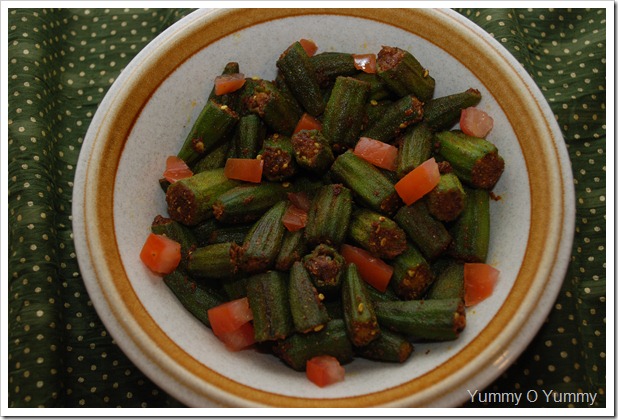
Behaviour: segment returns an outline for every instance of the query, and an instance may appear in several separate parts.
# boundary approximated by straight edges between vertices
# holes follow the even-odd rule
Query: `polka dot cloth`
[[[72,237],[71,202],[74,172],[83,138],[100,101],[122,70],[147,43],[174,22],[191,12],[187,9],[10,9],[8,18],[9,136],[9,208],[8,361],[8,399],[10,407],[174,407],[183,406],[142,374],[120,350],[101,323],[88,297],[78,266]],[[545,94],[562,130],[573,165],[577,198],[577,217],[572,259],[563,287],[551,313],[535,340],[508,371],[487,388],[488,392],[550,391],[569,393],[596,392],[595,406],[605,406],[605,138],[605,10],[493,9],[466,9],[458,11],[497,38],[524,66]],[[584,402],[551,402],[550,407],[587,406]],[[523,402],[518,406],[548,406],[541,401]],[[468,401],[469,407],[493,405]]]

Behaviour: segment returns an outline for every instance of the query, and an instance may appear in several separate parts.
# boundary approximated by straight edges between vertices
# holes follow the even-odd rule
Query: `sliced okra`
[[[213,213],[215,218],[219,221],[225,223],[245,223],[257,220],[264,214],[264,212],[280,201],[286,198],[286,193],[290,191],[290,188],[285,186],[281,183],[271,182],[263,182],[258,184],[246,184],[240,185],[221,194],[213,204]]]
[[[393,270],[393,274],[390,284],[396,295],[405,300],[416,299],[420,299],[432,284],[434,277],[429,264],[413,244],[408,244],[407,249],[392,262]]]
[[[187,165],[191,166],[207,153],[213,149],[232,132],[239,119],[239,115],[228,106],[220,104],[210,99],[202,110],[187,136],[177,156],[183,160]]]
[[[383,329],[378,337],[366,345],[355,349],[356,355],[363,358],[384,362],[402,363],[409,359],[414,350],[414,346],[404,335],[385,329]]]
[[[290,137],[275,133],[264,140],[261,150],[259,152],[258,158],[263,159],[263,177],[271,181],[282,181],[288,179],[297,173],[298,166]]]
[[[252,82],[251,93],[245,99],[246,106],[249,111],[260,116],[271,130],[282,135],[292,135],[298,121],[302,114],[302,110],[284,96],[272,82],[261,80],[262,79]]]
[[[241,250],[240,265],[241,270],[250,273],[254,273],[267,270],[273,267],[278,256],[286,229],[282,222],[282,219],[288,207],[289,203],[286,199],[272,206],[253,226],[247,234]]]
[[[295,262],[299,261],[303,258],[307,251],[307,246],[303,229],[295,231],[286,231],[284,235],[281,247],[275,263],[275,269],[283,271],[289,270]]]
[[[347,335],[344,321],[341,319],[333,319],[328,322],[324,328],[317,332],[302,334],[297,333],[277,342],[273,349],[275,354],[284,362],[296,371],[304,371],[308,360],[316,356],[323,355],[329,355],[336,358],[343,364],[352,361],[354,354],[354,349]]]
[[[383,46],[377,56],[377,75],[384,80],[391,90],[401,97],[407,95],[412,94],[424,102],[432,98],[435,87],[435,79],[429,75],[429,71],[422,66],[416,58],[409,52],[400,48],[395,47]]]
[[[407,244],[405,232],[391,219],[375,211],[363,208],[359,208],[353,212],[348,232],[348,236],[351,240],[377,257],[385,259],[390,259],[394,258],[403,252],[406,248]]]
[[[405,128],[422,120],[423,116],[423,104],[419,99],[412,95],[408,95],[399,99],[384,109],[384,113],[370,126],[366,129],[362,131],[362,136],[367,137],[389,143],[396,138]]]
[[[331,167],[331,171],[334,177],[340,181],[356,195],[361,203],[373,210],[385,214],[389,216],[393,214],[400,208],[402,204],[401,200],[394,187],[393,182],[386,177],[378,168],[356,155],[351,151],[348,151],[338,156]]]
[[[349,226],[352,208],[352,195],[349,189],[340,184],[329,184],[320,188],[313,199],[307,214],[307,220],[305,228],[305,237],[309,246],[314,246],[318,244],[326,244],[334,246],[339,246],[345,238]]]
[[[489,191],[480,189],[466,188],[466,200],[464,208],[458,219],[453,224],[450,230],[453,241],[449,250],[450,255],[461,261],[470,262],[485,262],[487,257],[490,235],[490,226]]]
[[[406,233],[411,240],[416,244],[421,252],[427,259],[432,260],[446,251],[452,240],[452,238],[443,223],[435,219],[429,212],[425,200],[420,200],[410,205],[402,207],[393,218]]]
[[[239,181],[231,180],[224,176],[224,168],[217,168],[195,174],[191,177],[179,180],[170,185],[166,193],[166,198],[168,213],[172,219],[189,226],[194,226],[214,216],[212,206],[217,199],[219,195],[239,185]]]
[[[441,269],[437,275],[435,280],[426,296],[427,299],[444,299],[457,298],[463,300],[464,298],[464,267],[462,262],[450,261],[446,266]]]
[[[356,78],[339,76],[336,80],[326,106],[323,119],[322,128],[324,135],[332,147],[337,153],[349,148],[353,148],[357,141],[363,125],[363,119],[364,111],[370,88],[369,84]]]
[[[504,170],[505,164],[495,145],[486,139],[470,136],[458,131],[444,131],[436,134],[436,138],[439,144],[439,152],[442,157],[450,163],[456,175],[464,182],[473,187],[489,190],[493,188],[500,178]]]
[[[380,334],[380,330],[374,310],[372,299],[366,289],[365,282],[361,277],[355,264],[351,263],[346,267],[342,282],[341,290],[342,298],[344,319],[349,338],[355,346],[365,346],[377,338]]]
[[[460,215],[464,208],[466,195],[463,187],[459,179],[455,173],[451,172],[441,173],[439,182],[435,188],[427,194],[427,206],[430,213],[437,219],[444,222],[450,222],[454,220]]]
[[[432,155],[434,144],[434,140],[433,133],[426,124],[422,123],[408,127],[402,134],[399,140],[400,144],[397,159],[397,176],[401,178],[430,158]]]
[[[463,92],[457,93],[442,97],[434,98],[426,102],[424,109],[424,121],[431,130],[436,131],[450,130],[460,119],[462,110],[466,108],[475,106],[479,103],[482,97],[479,90],[471,88]]]
[[[305,267],[310,274],[313,283],[318,291],[322,293],[327,297],[335,296],[340,290],[342,277],[345,270],[345,260],[335,248],[324,244],[320,244],[309,254],[303,257],[303,263]]]
[[[356,69],[353,55],[349,53],[339,52],[321,52],[310,57],[320,87],[327,88],[332,85],[338,76],[349,76],[358,73],[358,70]]]
[[[196,248],[192,250],[189,254],[187,265],[187,272],[192,276],[200,278],[220,279],[229,277],[235,274],[238,269],[239,246],[233,242],[225,242]]]
[[[309,114],[316,116],[322,114],[325,106],[317,75],[312,61],[300,43],[296,41],[283,52],[275,64],[282,74],[288,87],[298,101]]]
[[[308,170],[317,174],[322,174],[330,168],[334,160],[333,152],[327,140],[320,130],[302,130],[294,134],[291,139],[296,161],[298,165]]]
[[[305,333],[321,330],[328,321],[329,317],[327,310],[323,303],[324,296],[319,294],[313,283],[307,270],[301,262],[297,261],[292,266],[290,270],[289,298],[292,317],[296,332]]]
[[[376,302],[375,307],[377,318],[381,326],[412,337],[419,340],[434,341],[448,341],[457,339],[466,326],[466,317],[464,303],[459,299],[410,300],[385,302]]]
[[[293,327],[290,307],[288,285],[289,280],[287,273],[276,271],[269,271],[264,273],[254,275],[249,278],[247,282],[246,289],[250,307],[253,315],[253,323],[255,338],[257,342],[271,341],[284,339],[293,331]]]

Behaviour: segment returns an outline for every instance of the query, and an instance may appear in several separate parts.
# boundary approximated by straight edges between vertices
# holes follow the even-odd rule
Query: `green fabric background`
[[[3,360],[3,372],[8,375],[9,407],[175,407],[182,406],[139,371],[119,349],[96,315],[81,278],[72,238],[71,201],[74,173],[85,132],[103,97],[120,72],[141,49],[166,28],[190,12],[186,9],[9,9],[8,48],[9,105],[8,122],[9,219],[8,282],[1,291],[8,294],[9,307],[2,310],[8,318],[8,360]],[[519,60],[544,93],[561,128],[573,166],[577,202],[576,229],[571,261],[561,292],[545,324],[522,356],[486,390],[504,392],[555,390],[559,392],[597,392],[595,407],[605,407],[606,373],[606,170],[606,20],[605,9],[462,9],[457,11],[488,31]],[[542,398],[534,404],[523,401],[519,406],[552,407],[584,407],[588,404],[543,403]],[[484,403],[468,403],[466,407],[484,407]]]

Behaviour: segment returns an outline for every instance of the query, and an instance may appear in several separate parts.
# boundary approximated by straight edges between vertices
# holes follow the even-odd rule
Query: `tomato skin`
[[[221,334],[218,338],[223,342],[228,350],[234,352],[239,351],[255,343],[255,337],[254,328],[251,322],[247,322],[241,325],[240,327],[233,331]]]
[[[319,387],[324,387],[339,382],[344,381],[345,377],[345,369],[341,366],[339,362],[335,357],[328,355],[323,355],[319,356],[316,356],[308,360],[306,366],[306,374],[307,378]]]
[[[466,134],[474,137],[485,138],[493,128],[493,118],[483,111],[475,107],[470,107],[462,110],[460,118],[460,129]]]
[[[307,218],[307,211],[300,208],[292,204],[287,209],[282,219],[282,222],[288,231],[293,232],[300,230],[306,226]]]
[[[376,64],[376,54],[353,54],[354,64],[356,69],[371,74],[376,72],[377,65]]]
[[[321,130],[322,126],[321,122],[318,119],[307,113],[304,113],[299,120],[294,130],[293,134],[295,134],[302,130],[313,130],[311,129]]]
[[[378,167],[392,171],[396,170],[396,166],[398,151],[397,147],[391,145],[377,140],[366,137],[361,137],[355,146],[353,152],[358,156]]]
[[[363,280],[381,292],[385,292],[393,273],[393,268],[382,260],[372,255],[366,250],[346,244],[343,244],[340,249],[340,253],[348,264],[353,263],[357,266],[358,272]]]
[[[309,57],[313,56],[317,51],[318,50],[318,46],[317,45],[313,40],[309,39],[304,39],[304,38],[299,40],[300,43],[303,48]]]
[[[263,166],[264,162],[260,159],[230,158],[228,158],[225,165],[224,174],[228,179],[232,179],[256,183],[260,183],[262,178]]]
[[[208,317],[214,334],[218,337],[228,334],[237,330],[243,325],[253,319],[253,314],[249,306],[249,302],[247,297],[244,297],[224,303],[208,310]]]
[[[181,245],[177,242],[165,236],[150,233],[145,242],[140,254],[140,258],[147,267],[154,272],[160,274],[168,274],[174,271],[180,262],[181,258]]]
[[[498,279],[500,273],[499,270],[488,264],[482,263],[464,263],[464,297],[465,305],[469,307],[475,305],[489,297],[492,294]]]
[[[218,96],[236,91],[240,89],[244,85],[246,81],[245,77],[243,73],[236,73],[230,74],[220,75],[216,77],[214,82],[215,88],[214,94]]]
[[[187,178],[193,176],[193,173],[186,163],[183,160],[176,156],[169,156],[166,160],[166,168],[163,174],[164,178],[171,183],[173,183],[181,179]]]
[[[395,189],[406,205],[410,205],[431,191],[437,185],[440,180],[440,174],[438,165],[434,158],[430,158],[401,178],[395,185]]]

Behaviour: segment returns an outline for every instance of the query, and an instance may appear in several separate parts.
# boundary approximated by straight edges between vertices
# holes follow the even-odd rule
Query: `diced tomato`
[[[308,360],[306,364],[306,374],[307,378],[319,387],[324,387],[339,382],[344,381],[345,375],[345,369],[340,365],[339,361],[335,357],[328,355],[323,355],[319,356],[316,356]]]
[[[221,95],[233,92],[238,90],[244,86],[246,80],[243,73],[235,73],[231,74],[226,74],[217,76],[214,83],[215,87],[215,95]]]
[[[164,178],[171,183],[173,183],[181,179],[187,178],[193,176],[193,173],[186,163],[183,160],[176,156],[169,156],[166,160],[166,168],[163,174]]]
[[[246,322],[236,329],[230,332],[223,333],[218,337],[225,345],[228,350],[233,351],[238,351],[243,349],[254,344],[255,342],[255,337],[254,328],[251,322]]]
[[[308,211],[311,205],[311,201],[308,195],[304,190],[299,192],[291,192],[287,194],[288,198],[293,205],[303,210]]]
[[[395,189],[406,205],[410,205],[432,190],[437,185],[440,180],[440,174],[438,165],[433,157],[432,157],[408,173],[395,184]]]
[[[253,319],[253,314],[249,306],[249,302],[247,297],[244,297],[221,304],[208,310],[208,316],[213,332],[216,336],[232,332]]]
[[[362,279],[379,291],[384,292],[386,289],[393,273],[393,268],[382,260],[374,256],[366,250],[346,244],[343,244],[340,249],[340,253],[348,264],[353,262],[357,267],[358,271]]]
[[[304,113],[299,120],[295,128],[294,133],[295,134],[302,130],[311,130],[315,129],[317,130],[321,130],[322,126],[321,122],[319,120],[307,113]]]
[[[175,270],[180,262],[181,258],[181,245],[177,242],[165,236],[150,233],[146,240],[144,245],[140,253],[140,258],[147,267],[154,272],[160,274],[168,274]]]
[[[228,179],[232,179],[256,183],[261,182],[263,167],[263,160],[259,159],[233,158],[228,158],[225,165],[224,172],[225,175]]]
[[[397,148],[387,143],[366,137],[361,137],[355,147],[353,152],[358,156],[378,167],[388,170],[393,171],[396,169],[396,165],[398,152]]]
[[[292,232],[300,230],[306,226],[307,218],[307,211],[304,210],[292,204],[288,208],[283,216],[282,221],[287,230]]]
[[[498,279],[500,273],[499,270],[488,264],[482,263],[464,263],[464,300],[466,306],[473,306],[489,297],[492,294]]]
[[[475,107],[469,107],[462,110],[460,120],[460,129],[466,134],[474,137],[485,138],[493,128],[493,118],[483,111]]]
[[[299,41],[301,45],[309,57],[313,56],[316,52],[318,48],[317,44],[312,40],[308,39],[300,39]]]
[[[366,73],[376,73],[376,54],[353,54],[354,64],[356,69],[362,71]]]

